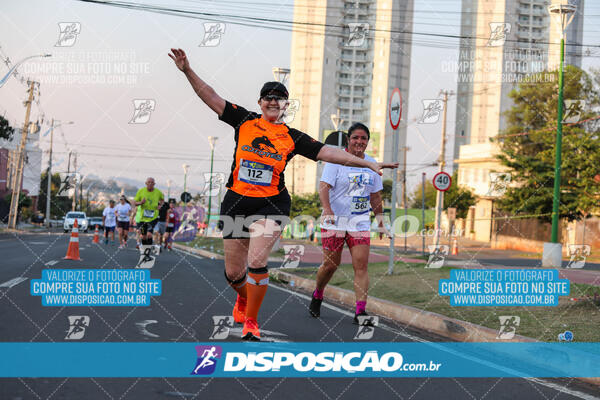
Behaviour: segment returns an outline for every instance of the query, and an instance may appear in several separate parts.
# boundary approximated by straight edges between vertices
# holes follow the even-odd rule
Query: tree
[[[551,222],[553,196],[558,90],[558,71],[536,74],[541,80],[534,85],[522,83],[508,95],[515,105],[505,113],[507,127],[496,139],[500,148],[500,153],[497,157],[511,174],[512,184],[498,202],[499,209],[516,215],[541,214],[540,220]],[[600,164],[600,141],[598,124],[581,124],[563,124],[561,185],[559,216],[570,220],[579,219],[600,203],[600,184],[594,180]],[[564,77],[564,99],[585,100],[586,104],[579,119],[581,121],[594,116],[593,110],[597,110],[600,103],[600,75],[597,70],[593,76],[574,66],[566,66]],[[555,80],[543,79],[552,75]]]
[[[430,209],[435,207],[437,191],[430,180],[425,181],[425,208]],[[418,184],[411,194],[409,195],[409,199],[408,203],[410,208],[416,208],[418,209],[422,208],[422,184]]]
[[[452,184],[448,190],[444,193],[444,197],[443,210],[451,207],[457,209],[456,214],[456,218],[466,218],[469,208],[475,205],[476,197],[472,191],[468,188],[463,186],[458,186],[457,171],[452,174]],[[425,209],[435,208],[437,192],[431,180],[427,180],[425,184]],[[414,208],[422,208],[422,184],[419,184],[410,196],[409,207]]]
[[[444,209],[447,209],[451,207],[456,208],[456,218],[462,219],[467,217],[469,208],[475,205],[476,201],[476,195],[467,187],[458,185],[458,181],[457,170],[452,175],[452,184],[448,190],[444,193]]]
[[[14,132],[14,128],[10,126],[9,122],[4,117],[0,116],[0,139],[2,139],[11,140]]]
[[[31,207],[32,203],[32,199],[22,192],[20,192],[19,195],[19,199],[17,209],[17,213],[19,217],[24,213],[27,218],[27,214],[25,213],[24,212],[26,208]],[[5,195],[4,200],[7,204],[11,204],[12,198],[12,192],[7,192],[9,193]]]
[[[382,191],[382,200],[385,202],[391,202],[392,193],[392,189],[393,183],[392,179],[386,179],[382,181],[383,188]]]
[[[322,209],[321,210],[320,200],[318,192],[308,194],[300,195],[291,194],[291,207],[290,218],[294,218],[299,215],[309,215],[316,219],[320,217]]]

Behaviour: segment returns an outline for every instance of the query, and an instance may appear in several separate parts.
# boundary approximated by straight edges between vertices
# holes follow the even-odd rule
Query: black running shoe
[[[354,322],[356,325],[360,324],[358,316],[370,316],[364,311],[360,312],[362,313],[356,314],[355,313]],[[364,326],[374,326],[370,318],[365,318],[362,324]]]
[[[311,302],[309,308],[309,312],[311,316],[316,318],[321,316],[320,315],[320,311],[321,305],[323,300],[312,297]]]

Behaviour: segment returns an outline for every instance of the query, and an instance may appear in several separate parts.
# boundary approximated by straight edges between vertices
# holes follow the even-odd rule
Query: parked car
[[[45,220],[44,215],[40,213],[37,213],[31,216],[31,220],[32,224],[41,226],[44,222]]]
[[[77,219],[78,223],[78,229],[84,231],[82,232],[87,232],[89,227],[87,218],[85,213],[80,211],[73,211],[67,213],[64,219],[63,228],[65,233],[73,228],[74,220]]]
[[[96,224],[101,231],[103,228],[103,224],[102,217],[89,217],[88,219],[88,223],[89,229],[95,229]]]

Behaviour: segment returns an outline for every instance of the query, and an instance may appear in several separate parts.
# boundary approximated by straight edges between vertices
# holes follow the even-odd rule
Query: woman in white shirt
[[[319,194],[323,210],[321,228],[323,251],[323,262],[318,271],[316,281],[316,288],[313,294],[309,309],[312,317],[319,317],[324,289],[340,264],[344,242],[348,245],[351,254],[354,271],[354,285],[356,300],[355,323],[359,323],[359,316],[366,316],[366,305],[369,282],[367,270],[370,244],[370,213],[372,209],[379,223],[380,231],[390,236],[383,224],[383,211],[381,193],[383,187],[381,177],[367,168],[356,167],[327,163],[324,168],[319,187]],[[369,129],[364,124],[356,123],[348,129],[348,145],[346,150],[357,157],[376,162],[373,158],[365,154],[370,136]]]
[[[128,238],[129,227],[131,207],[129,203],[125,197],[121,196],[119,204],[115,208],[115,212],[117,220],[117,228],[119,233],[119,237],[120,249],[125,248]]]

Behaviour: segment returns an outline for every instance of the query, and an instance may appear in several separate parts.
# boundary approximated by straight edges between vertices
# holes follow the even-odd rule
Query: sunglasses
[[[269,102],[273,100],[278,101],[287,100],[287,98],[282,96],[274,95],[265,95],[267,96],[263,96],[262,99]]]

